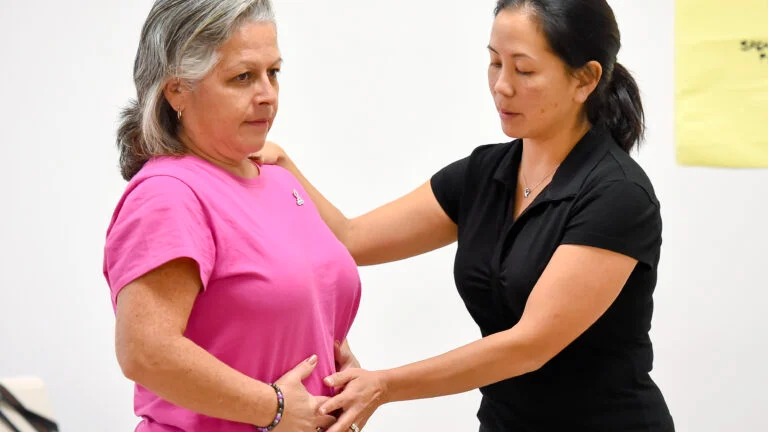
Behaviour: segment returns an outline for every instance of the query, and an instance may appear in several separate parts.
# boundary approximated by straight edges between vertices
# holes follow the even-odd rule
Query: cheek
[[[495,87],[499,77],[500,72],[498,68],[489,68],[488,71],[488,82],[489,88],[492,94],[495,93]]]
[[[521,98],[525,100],[530,115],[538,117],[547,117],[559,112],[563,105],[562,100],[562,94],[546,82],[530,82],[521,86],[519,93]]]
[[[195,104],[196,116],[195,127],[199,135],[215,141],[219,141],[233,134],[241,124],[244,119],[244,107],[236,91],[219,89],[216,91],[211,91],[201,92],[195,99]]]

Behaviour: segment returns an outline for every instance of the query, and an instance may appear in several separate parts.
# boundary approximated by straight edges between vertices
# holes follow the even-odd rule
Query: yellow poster
[[[768,167],[768,0],[733,0],[726,2],[714,0],[676,0],[675,55],[675,141],[677,161],[683,165],[747,168]]]

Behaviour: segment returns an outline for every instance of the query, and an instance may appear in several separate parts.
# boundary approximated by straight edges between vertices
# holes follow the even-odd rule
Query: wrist
[[[380,405],[389,404],[387,403],[395,402],[396,398],[393,392],[393,377],[392,371],[388,370],[384,370],[380,371],[375,372],[377,376],[379,384],[381,394],[380,395]]]
[[[253,411],[255,415],[252,424],[256,426],[256,431],[265,431],[272,430],[282,420],[284,405],[284,397],[281,389],[277,386],[260,383],[259,387],[258,408]]]

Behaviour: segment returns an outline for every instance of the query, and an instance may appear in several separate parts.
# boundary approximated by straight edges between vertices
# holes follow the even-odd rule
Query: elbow
[[[138,383],[142,381],[142,377],[146,375],[145,371],[148,369],[147,364],[149,363],[143,355],[128,348],[122,348],[118,347],[117,352],[117,361],[124,376],[130,380]]]
[[[535,355],[525,361],[524,367],[525,371],[522,373],[530,373],[535,372],[542,368],[549,360],[544,358],[540,355],[536,356]]]
[[[345,219],[341,230],[337,236],[338,240],[342,243],[358,266],[365,265],[366,258],[364,250],[359,243],[355,241],[355,232],[354,219]]]
[[[353,250],[354,226],[353,219],[344,218],[344,219],[341,225],[341,231],[339,234],[339,239],[350,252],[351,254]]]
[[[510,354],[517,358],[516,366],[513,372],[513,376],[521,375],[538,371],[548,363],[556,354],[540,340],[532,334],[531,336],[522,338],[518,337],[513,338],[513,342],[510,347]]]
[[[158,368],[162,363],[158,357],[159,350],[150,348],[148,344],[135,341],[119,341],[116,345],[116,355],[118,363],[123,374],[126,378],[138,384],[144,384],[148,379]]]
[[[512,377],[526,374],[538,371],[540,369],[546,364],[548,360],[538,352],[533,349],[529,350],[518,350],[517,352],[518,362],[516,362],[516,366],[514,371],[512,371]]]

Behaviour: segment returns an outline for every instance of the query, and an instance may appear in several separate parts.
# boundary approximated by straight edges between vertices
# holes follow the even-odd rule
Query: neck
[[[560,128],[550,135],[539,137],[523,138],[523,154],[519,170],[524,173],[529,181],[534,182],[552,173],[562,162],[579,141],[591,127],[590,123],[586,120],[578,121],[566,128]]]
[[[248,179],[258,177],[259,175],[259,169],[250,160],[246,155],[241,158],[235,158],[215,152],[204,150],[195,144],[193,140],[181,130],[179,138],[185,144],[188,153],[207,161],[236,176]]]

